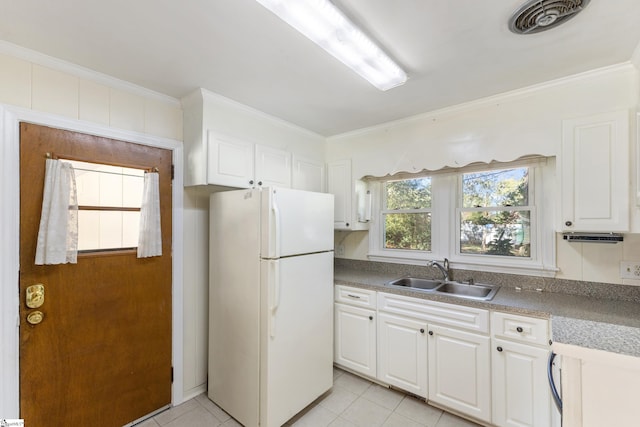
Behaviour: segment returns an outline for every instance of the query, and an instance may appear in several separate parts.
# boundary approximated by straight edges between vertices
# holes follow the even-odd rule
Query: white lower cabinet
[[[493,423],[498,426],[511,427],[538,426],[545,427],[551,425],[551,410],[548,391],[549,387],[546,374],[548,350],[541,348],[500,339],[493,339],[492,348]]]
[[[487,422],[491,422],[491,383],[490,338],[487,336],[434,325],[429,326],[429,400],[459,412]]]
[[[403,317],[380,313],[378,317],[378,379],[383,382],[422,397],[427,397],[427,322]]]
[[[547,319],[536,318],[508,313],[493,312],[491,318],[492,342],[492,381],[493,403],[493,423],[500,427],[548,427],[554,425],[552,413],[552,402],[547,377],[547,363],[549,352],[550,327]]]
[[[376,350],[376,312],[371,309],[363,308],[335,302],[334,309],[334,326],[335,330],[334,343],[334,362],[352,371],[371,377],[376,377],[376,367],[377,363]]]

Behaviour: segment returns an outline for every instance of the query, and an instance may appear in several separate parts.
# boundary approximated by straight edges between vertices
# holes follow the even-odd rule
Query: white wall
[[[640,233],[640,213],[635,196],[638,190],[637,163],[636,113],[640,97],[639,71],[632,64],[623,64],[469,103],[329,138],[327,142],[327,162],[348,158],[352,160],[354,177],[383,176],[401,171],[412,172],[424,169],[437,170],[445,166],[458,167],[474,162],[509,161],[522,156],[535,154],[553,156],[558,154],[561,142],[561,120],[621,109],[629,109],[632,147],[629,154],[632,186],[630,193],[632,233]],[[619,276],[619,261],[624,260],[640,261],[640,236],[629,234],[622,245],[570,244],[558,238],[556,243],[559,278],[617,283],[623,283]],[[335,236],[337,245],[341,240],[345,248],[344,258],[365,260],[369,234],[365,232],[337,232]],[[623,281],[626,283],[640,285],[640,281]]]
[[[177,100],[95,72],[0,41],[0,147],[3,178],[0,235],[3,241],[3,258],[0,262],[1,295],[0,306],[0,334],[2,341],[0,352],[0,413],[3,417],[18,418],[16,390],[17,386],[17,342],[10,338],[15,334],[18,299],[15,295],[18,273],[17,257],[18,237],[17,229],[18,183],[16,159],[18,155],[18,138],[16,117],[39,123],[162,147],[174,150],[174,161],[178,162],[174,192],[174,200],[178,194],[180,200],[174,202],[174,245],[181,250],[182,244],[182,121],[181,103]],[[174,256],[174,289],[182,289],[182,250]],[[176,370],[173,399],[179,403],[182,398],[182,370],[180,365]],[[181,304],[174,308],[174,323],[178,319],[181,327],[182,294],[173,297]],[[174,360],[181,364],[183,347],[174,347]]]

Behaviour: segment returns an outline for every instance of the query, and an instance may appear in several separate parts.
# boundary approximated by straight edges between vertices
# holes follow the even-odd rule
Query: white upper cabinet
[[[563,121],[563,133],[560,165],[561,191],[561,222],[560,227],[562,231],[609,232],[623,232],[629,230],[629,114],[627,110],[618,111]]]
[[[291,153],[286,151],[260,145],[255,145],[254,185],[259,186],[275,186],[289,188],[291,187],[292,167],[291,161],[292,157]]]
[[[291,187],[291,153],[286,151],[255,144],[232,137],[209,131],[208,135],[207,162],[207,184],[245,188],[264,186],[277,186],[287,188]]]
[[[324,163],[294,155],[293,154],[293,161],[292,188],[309,191],[320,192],[325,192],[326,186],[326,176]]]
[[[230,137],[208,132],[207,167],[206,173],[207,177],[206,183],[234,187],[251,187],[254,171],[254,144],[249,143],[236,139]]]
[[[335,210],[334,223],[335,230],[368,230],[369,226],[370,206],[370,197],[368,197],[365,183],[359,180],[353,179],[351,169],[351,160],[341,160],[327,164],[327,189],[329,193],[334,195],[334,206]]]

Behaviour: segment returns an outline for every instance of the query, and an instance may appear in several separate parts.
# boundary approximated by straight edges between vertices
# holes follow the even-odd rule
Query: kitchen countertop
[[[480,301],[445,295],[385,286],[383,284],[400,276],[396,274],[373,272],[337,267],[334,273],[334,284],[344,285],[450,303],[551,319],[553,341],[556,342],[640,357],[640,303],[550,292],[521,291],[503,285],[491,301]]]

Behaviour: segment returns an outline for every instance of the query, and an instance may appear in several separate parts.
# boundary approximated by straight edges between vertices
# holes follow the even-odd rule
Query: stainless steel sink
[[[451,281],[448,281],[410,277],[403,277],[391,281],[384,284],[387,286],[407,288],[437,294],[443,294],[463,298],[487,301],[492,299],[500,288],[496,286],[485,284],[469,284]]]
[[[389,282],[385,285],[392,286],[397,286],[417,289],[422,290],[432,290],[444,283],[440,280],[425,279],[410,277],[403,277]]]
[[[495,295],[499,288],[495,286],[482,284],[468,284],[456,282],[445,282],[435,290],[439,293],[445,293],[450,295],[473,299],[486,300],[491,300]]]

